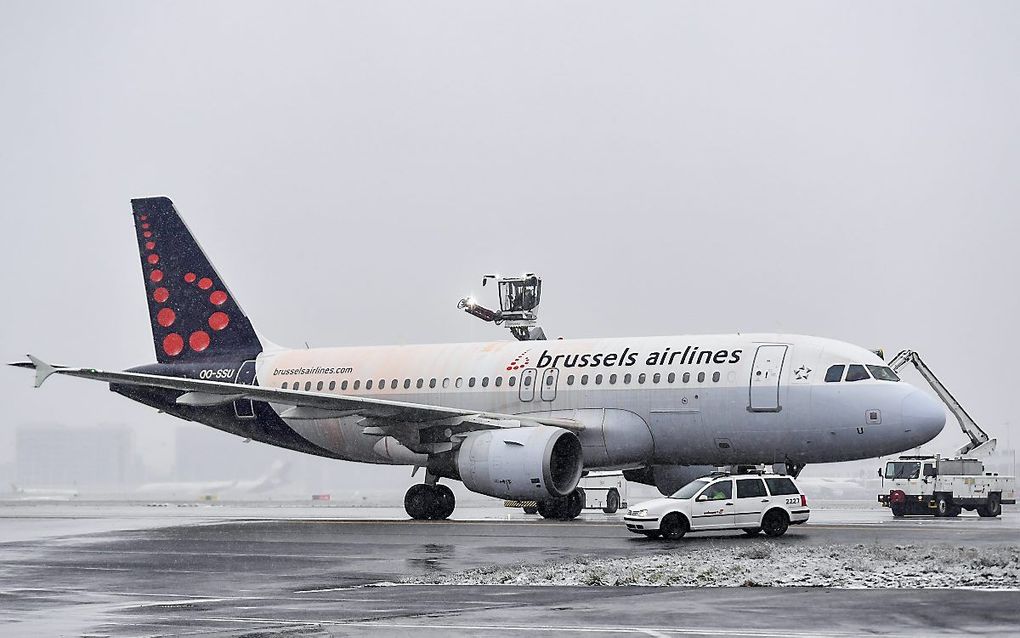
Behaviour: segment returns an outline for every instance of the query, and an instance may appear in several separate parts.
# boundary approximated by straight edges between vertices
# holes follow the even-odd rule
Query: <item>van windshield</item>
[[[702,478],[689,483],[673,494],[670,498],[679,499],[688,499],[692,497],[710,482],[710,478]]]

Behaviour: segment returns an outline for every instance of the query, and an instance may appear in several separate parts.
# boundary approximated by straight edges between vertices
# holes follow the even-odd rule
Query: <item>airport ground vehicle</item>
[[[639,503],[629,509],[623,518],[628,530],[653,538],[662,537],[669,540],[679,539],[689,532],[740,529],[750,536],[755,536],[762,532],[771,537],[783,536],[789,526],[806,523],[810,514],[806,497],[797,486],[792,477],[769,473],[738,474],[714,473],[686,485],[671,496]]]
[[[577,489],[581,492],[582,499],[577,500],[582,504],[576,515],[583,509],[599,509],[608,514],[614,514],[622,507],[627,508],[627,482],[621,471],[594,471],[586,474],[579,480]],[[505,500],[504,507],[522,508],[526,514],[539,514],[540,506],[538,501]]]
[[[1002,503],[1015,503],[1015,478],[986,472],[983,462],[971,456],[993,452],[997,443],[974,420],[915,351],[905,350],[896,355],[888,365],[894,371],[898,371],[908,363],[913,365],[957,420],[968,442],[958,450],[955,458],[943,458],[939,456],[900,456],[897,460],[888,462],[884,472],[880,468],[879,475],[892,482],[890,491],[877,496],[880,503],[890,508],[894,516],[899,517],[909,514],[932,514],[938,517],[956,517],[964,510],[976,510],[982,518],[999,516]]]
[[[882,477],[891,483],[889,491],[879,495],[878,500],[897,517],[912,514],[933,515],[937,517],[956,517],[965,509],[969,511],[976,510],[981,517],[997,517],[1001,511],[1001,504],[1015,504],[1016,477],[986,473],[982,460],[966,458],[944,459],[940,457],[902,456],[897,460],[888,462]]]

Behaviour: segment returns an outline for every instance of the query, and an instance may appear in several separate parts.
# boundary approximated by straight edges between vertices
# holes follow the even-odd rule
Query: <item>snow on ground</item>
[[[431,575],[404,581],[417,584],[595,586],[628,586],[783,587],[796,586],[850,588],[951,588],[1020,589],[1020,546],[1013,545],[979,549],[941,545],[890,545],[868,544],[793,547],[761,539],[735,550],[730,547],[683,548],[637,557],[608,559],[582,556],[570,561],[483,567],[456,573]]]

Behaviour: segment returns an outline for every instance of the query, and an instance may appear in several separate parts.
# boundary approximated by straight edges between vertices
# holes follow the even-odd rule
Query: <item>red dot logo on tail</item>
[[[212,280],[206,277],[201,279],[198,283],[198,287],[203,290],[207,290],[212,287]]]
[[[227,296],[225,292],[221,291],[214,291],[210,296],[210,302],[215,305],[219,306],[226,302]]]
[[[169,308],[162,308],[157,314],[157,322],[163,327],[170,327],[174,322],[176,318],[175,312]]]
[[[189,344],[192,350],[199,352],[203,351],[210,345],[210,338],[207,332],[201,331],[194,331],[189,338]]]
[[[157,269],[151,272],[149,277],[151,281],[158,283],[162,281],[164,275],[162,271]]]
[[[163,348],[165,353],[170,356],[178,356],[183,350],[184,345],[183,338],[178,333],[171,333],[166,336],[163,341]]]
[[[156,289],[153,293],[153,299],[158,303],[162,303],[166,302],[169,297],[169,292],[165,287],[161,287]]]
[[[217,311],[210,316],[208,321],[209,325],[215,332],[223,329],[229,324],[229,317],[226,313]]]

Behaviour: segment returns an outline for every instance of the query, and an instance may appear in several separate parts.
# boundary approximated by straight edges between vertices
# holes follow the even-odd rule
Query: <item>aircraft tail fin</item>
[[[251,323],[168,198],[167,197],[132,199],[133,219],[137,237],[156,356],[158,363],[197,362],[215,359],[222,355],[242,355],[250,359],[262,351],[262,345]]]

